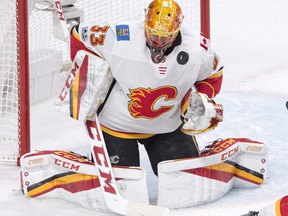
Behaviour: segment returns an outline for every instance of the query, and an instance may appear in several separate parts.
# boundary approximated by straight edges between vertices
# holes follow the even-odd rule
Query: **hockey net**
[[[0,0],[1,4],[0,11],[1,16],[0,23],[0,149],[0,163],[9,163],[16,164],[20,156],[25,153],[30,151],[30,124],[29,107],[33,104],[37,103],[46,98],[53,95],[53,91],[58,92],[57,83],[58,75],[62,70],[66,70],[70,68],[69,51],[69,47],[68,43],[55,37],[55,12],[53,16],[51,4],[55,0],[8,0],[10,1]],[[144,9],[151,2],[148,0],[62,0],[62,2],[73,2],[74,6],[84,12],[80,20],[86,22],[113,22],[136,19],[144,17]],[[209,0],[176,0],[181,7],[185,16],[184,20],[192,29],[204,31],[209,37]]]

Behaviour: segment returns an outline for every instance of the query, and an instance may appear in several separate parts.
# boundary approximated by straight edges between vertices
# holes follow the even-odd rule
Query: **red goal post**
[[[51,5],[49,7],[49,3],[55,0],[10,0],[1,2],[0,12],[5,19],[0,20],[0,149],[0,163],[16,164],[21,155],[35,149],[31,141],[30,134],[33,133],[33,128],[30,128],[30,106],[44,99],[36,95],[39,90],[39,86],[37,77],[39,65],[43,67],[48,75],[50,73],[59,73],[69,62],[69,47],[66,42],[60,40],[54,37],[53,27],[55,21]],[[151,0],[62,0],[62,2],[74,2],[75,7],[83,10],[83,21],[102,21],[115,22],[119,20],[134,19],[144,16],[144,8],[149,4]],[[176,0],[181,7],[185,16],[184,21],[193,29],[201,31],[210,39],[210,4],[209,0]],[[54,65],[55,60],[60,66],[49,69],[50,65]],[[46,65],[44,61],[50,61]]]

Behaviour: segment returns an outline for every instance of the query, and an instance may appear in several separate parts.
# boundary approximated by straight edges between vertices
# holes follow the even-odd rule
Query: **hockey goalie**
[[[26,154],[21,159],[23,189],[26,196],[33,197],[58,197],[94,209],[111,210],[124,215],[169,215],[167,209],[186,207],[207,203],[222,197],[234,187],[253,187],[261,185],[265,180],[267,147],[264,143],[244,138],[230,138],[215,140],[200,152],[196,139],[197,134],[212,131],[223,119],[223,106],[215,102],[215,97],[220,91],[222,80],[223,66],[220,59],[211,47],[208,39],[202,34],[193,32],[182,24],[184,17],[178,4],[172,0],[154,0],[147,8],[144,20],[123,22],[114,24],[108,23],[82,23],[72,28],[70,41],[71,55],[73,66],[55,104],[57,110],[83,123],[91,140],[92,162],[72,152],[48,151]],[[147,213],[131,214],[138,206],[130,208],[126,201],[130,200],[139,203],[145,203],[149,207],[145,170],[140,167],[139,150],[137,145],[143,145],[148,155],[154,174],[158,176],[158,196],[157,205],[165,208]],[[115,199],[119,201],[115,208]]]

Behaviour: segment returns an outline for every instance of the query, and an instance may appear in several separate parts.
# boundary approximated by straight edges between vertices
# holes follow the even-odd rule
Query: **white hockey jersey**
[[[104,131],[115,136],[130,138],[145,138],[155,134],[171,132],[178,128],[181,124],[181,103],[186,93],[193,87],[196,82],[203,81],[212,77],[219,73],[219,70],[222,66],[218,58],[210,47],[209,40],[197,33],[191,31],[184,28],[181,29],[181,44],[177,45],[169,55],[165,57],[163,62],[156,64],[151,60],[150,51],[146,44],[146,40],[144,34],[144,22],[141,20],[113,25],[103,24],[81,24],[73,31],[71,39],[71,53],[72,59],[79,49],[85,49],[97,54],[107,62],[111,72],[116,82],[111,88],[104,105],[99,115],[100,122]]]

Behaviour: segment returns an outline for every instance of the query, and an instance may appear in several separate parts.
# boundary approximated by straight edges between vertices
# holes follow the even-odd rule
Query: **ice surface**
[[[198,137],[201,148],[208,142],[218,138],[237,137],[245,137],[264,142],[269,145],[268,162],[268,177],[264,185],[256,189],[234,189],[221,199],[212,203],[196,207],[176,210],[172,212],[172,216],[224,216],[239,215],[253,209],[257,210],[271,203],[282,196],[288,194],[288,189],[286,185],[288,181],[288,111],[285,106],[288,96],[288,30],[287,26],[288,14],[288,2],[284,0],[236,0],[232,1],[226,0],[211,1],[212,41],[213,46],[225,64],[223,88],[221,94],[216,99],[217,103],[222,103],[224,107],[224,121],[216,130]],[[74,150],[84,154],[90,151],[84,130],[77,122],[70,120],[53,110],[53,98],[42,103],[34,105],[31,110],[32,126],[32,149],[57,149]],[[100,213],[79,207],[61,200],[47,200],[28,199],[23,196],[19,190],[19,168],[0,165],[0,215],[11,216],[34,216],[68,215],[72,216],[85,215],[96,215],[103,216],[112,214]],[[141,163],[147,170],[151,202],[155,202],[157,187],[157,179],[152,173],[147,158],[146,153],[141,151]]]

